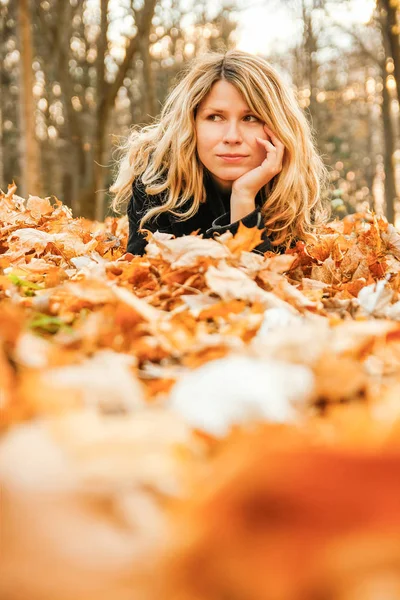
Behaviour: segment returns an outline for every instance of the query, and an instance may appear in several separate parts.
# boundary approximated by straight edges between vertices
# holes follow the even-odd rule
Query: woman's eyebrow
[[[220,112],[225,112],[224,109],[218,108],[207,106],[202,109],[202,113],[203,111]]]
[[[226,112],[226,110],[221,108],[212,107],[206,106],[201,111],[201,112],[205,111],[209,111],[213,112],[222,113]],[[250,109],[246,109],[241,112],[244,114],[252,113],[255,112]]]

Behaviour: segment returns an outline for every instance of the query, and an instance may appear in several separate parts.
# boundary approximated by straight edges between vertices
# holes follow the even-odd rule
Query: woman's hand
[[[265,148],[266,153],[266,157],[261,165],[244,174],[233,183],[231,198],[231,221],[234,222],[244,217],[255,209],[255,198],[260,189],[266,185],[274,176],[281,172],[285,147],[271,129],[264,125],[264,129],[269,139],[256,138],[257,142]]]
[[[233,183],[232,191],[242,192],[246,195],[255,197],[261,188],[267,184],[270,180],[282,170],[283,157],[285,148],[283,144],[270,128],[264,125],[264,129],[269,139],[265,140],[257,136],[256,141],[265,148],[266,156],[261,165],[244,174]]]

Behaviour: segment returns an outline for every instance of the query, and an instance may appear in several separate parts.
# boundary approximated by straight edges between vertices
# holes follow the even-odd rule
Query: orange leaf
[[[229,240],[223,243],[229,248],[233,255],[237,256],[243,251],[251,252],[255,248],[262,242],[262,235],[264,230],[261,230],[256,227],[252,228],[247,228],[241,221],[237,232],[232,239]]]

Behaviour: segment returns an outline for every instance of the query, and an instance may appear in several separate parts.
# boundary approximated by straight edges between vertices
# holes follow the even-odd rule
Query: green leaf
[[[48,315],[44,313],[37,313],[28,325],[32,329],[41,330],[52,334],[56,333],[60,330],[71,332],[73,331],[71,327],[64,322],[60,317]]]
[[[10,273],[7,277],[16,286],[21,289],[25,296],[35,296],[35,290],[43,289],[43,287],[35,283],[28,280],[23,279],[20,277],[12,273]]]

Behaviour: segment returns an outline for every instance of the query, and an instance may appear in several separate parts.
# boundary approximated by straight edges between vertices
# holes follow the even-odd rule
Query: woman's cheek
[[[201,147],[203,151],[209,151],[212,147],[215,142],[216,135],[215,134],[216,132],[208,124],[204,124],[198,129],[197,140],[198,147]]]

